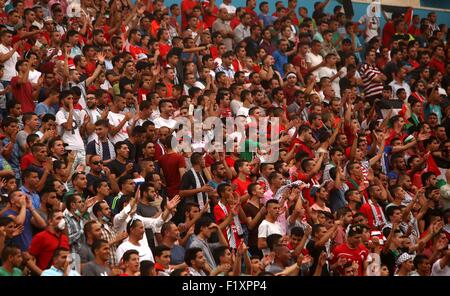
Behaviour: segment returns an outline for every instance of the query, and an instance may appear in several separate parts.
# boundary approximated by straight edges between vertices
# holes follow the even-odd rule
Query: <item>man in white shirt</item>
[[[173,119],[172,118],[174,110],[174,108],[172,102],[168,100],[161,100],[159,103],[160,117],[154,120],[155,128],[158,129],[164,126],[169,127],[167,128],[173,129],[176,127],[177,121]]]
[[[129,136],[128,130],[129,128],[129,120],[134,116],[130,112],[123,114],[123,112],[126,106],[126,99],[120,95],[114,97],[112,106],[107,118],[110,124],[110,141],[114,144],[120,141],[125,141]]]
[[[272,234],[277,234],[284,235],[281,225],[277,220],[279,215],[280,207],[279,202],[275,199],[269,199],[266,204],[267,214],[265,219],[261,223],[258,228],[258,248],[262,251],[264,255],[268,255],[269,251],[266,238]]]
[[[235,44],[237,44],[246,38],[251,36],[250,27],[250,25],[252,21],[252,16],[247,13],[243,13],[240,18],[241,22],[238,26],[236,26],[233,32],[234,32],[234,38]]]
[[[438,260],[433,264],[432,269],[431,276],[450,276],[450,250],[445,250],[444,253],[445,255]]]
[[[85,147],[80,131],[84,131],[87,122],[87,118],[81,118],[80,111],[73,108],[73,93],[69,90],[63,90],[60,94],[60,101],[62,106],[56,114],[56,122],[58,126],[59,133],[62,137],[62,139],[67,145],[66,149],[72,151],[76,151],[76,158],[73,165],[73,170],[79,165],[85,165]]]
[[[399,99],[396,94],[398,89],[402,88],[405,90],[407,99],[411,94],[411,90],[409,85],[404,80],[407,73],[406,67],[402,66],[404,67],[399,67],[394,73],[394,79],[389,84],[392,88],[393,93],[396,97],[396,99]]]
[[[28,60],[30,67],[28,78],[28,79],[33,85],[37,85],[41,76],[41,72],[37,71],[35,67],[38,66],[39,62],[38,57],[35,52],[30,52],[26,57]]]
[[[21,42],[16,42],[11,48],[12,42],[12,34],[9,30],[4,30],[0,35],[0,61],[4,66],[4,73],[1,78],[2,82],[10,82],[12,77],[17,76],[17,72],[15,66],[20,56],[17,52],[17,49]]]
[[[129,236],[128,240],[119,245],[116,252],[116,258],[120,261],[124,253],[129,250],[133,249],[138,251],[139,255],[140,261],[147,260],[154,262],[154,258],[152,252],[150,248],[147,244],[142,243],[143,237],[144,237],[145,229],[144,225],[142,221],[138,219],[132,219],[127,225],[127,232]]]
[[[311,51],[306,54],[306,61],[308,69],[311,72],[316,76],[316,81],[319,82],[319,72],[320,68],[324,65],[324,61],[323,58],[320,53],[321,51],[321,42],[317,40],[313,40],[312,42]]]
[[[236,7],[231,4],[232,1],[230,0],[223,0],[223,2],[220,6],[219,9],[224,8],[226,8],[227,12],[231,15],[234,15],[236,12]]]
[[[333,53],[330,53],[325,56],[325,65],[319,69],[318,76],[319,74],[319,79],[326,77],[330,78],[332,88],[333,88],[335,92],[335,96],[340,98],[340,84],[339,84],[341,72],[336,69],[337,56]]]

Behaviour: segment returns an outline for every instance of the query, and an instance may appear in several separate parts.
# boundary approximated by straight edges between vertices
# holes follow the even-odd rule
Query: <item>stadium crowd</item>
[[[363,17],[356,19],[348,5],[331,7],[330,0],[315,3],[311,12],[297,0],[271,2],[247,0],[242,8],[231,2],[183,0],[170,6],[162,0],[80,0],[0,0],[0,254],[0,276],[232,276],[450,276],[450,99],[450,51],[448,27],[432,11],[422,18],[411,8],[389,14],[370,5]],[[249,137],[251,129],[261,127],[265,121],[267,134],[258,129],[259,141]],[[242,124],[243,130],[230,132],[225,126],[229,122]],[[218,119],[214,125],[201,124],[208,118]]]

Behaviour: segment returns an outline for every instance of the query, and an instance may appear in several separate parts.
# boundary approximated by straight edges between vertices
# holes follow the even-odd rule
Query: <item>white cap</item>
[[[146,54],[142,53],[141,53],[137,55],[137,60],[141,60],[149,58],[148,57]]]

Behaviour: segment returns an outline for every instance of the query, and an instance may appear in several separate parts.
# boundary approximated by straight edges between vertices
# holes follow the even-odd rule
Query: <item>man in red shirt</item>
[[[142,53],[144,53],[143,49],[138,45],[141,40],[141,34],[138,29],[131,29],[128,36],[128,45],[126,46],[126,50],[130,52],[134,59],[137,59],[138,55]]]
[[[440,72],[444,75],[446,71],[445,70],[446,65],[445,62],[445,56],[444,47],[441,45],[437,45],[434,52],[433,56],[429,64],[429,67],[434,69],[439,72]]]
[[[289,147],[289,151],[293,149],[296,143],[298,143],[297,149],[295,150],[295,154],[299,153],[301,151],[306,152],[310,158],[314,158],[314,154],[309,146],[310,143],[314,143],[315,140],[314,140],[311,127],[307,125],[302,125],[298,130],[297,135],[298,133],[298,137],[297,137],[291,141],[291,146]]]
[[[55,250],[59,248],[63,248],[70,249],[68,237],[63,232],[66,227],[66,225],[62,211],[55,211],[48,214],[48,227],[43,231],[34,236],[31,242],[28,252],[36,258],[36,265],[42,270],[49,268],[51,265],[51,261]]]
[[[368,188],[368,193],[370,198],[367,203],[363,204],[359,210],[368,220],[368,225],[371,230],[381,230],[387,221],[384,215],[382,207],[380,205],[386,198],[383,193],[380,186],[376,185],[373,185]]]
[[[168,195],[170,199],[177,194],[178,194],[181,183],[181,178],[184,174],[186,169],[186,163],[184,158],[181,154],[174,151],[172,147],[172,142],[176,142],[172,134],[165,139],[163,143],[165,151],[165,154],[159,157],[158,161],[161,168],[165,176]]]
[[[383,28],[382,37],[382,45],[387,47],[391,47],[390,46],[392,42],[392,37],[393,37],[395,33],[395,29],[394,25],[395,21],[401,18],[401,14],[396,12],[395,11],[392,15],[392,19],[385,24]]]
[[[182,0],[181,4],[182,18],[182,28],[183,30],[186,29],[187,25],[187,19],[192,13],[193,8],[197,5],[198,5],[198,2],[196,1],[186,0]]]
[[[361,239],[363,230],[360,225],[354,225],[350,227],[347,242],[337,246],[332,252],[332,264],[338,262],[338,258],[345,258],[347,262],[352,262],[358,264],[358,268],[357,273],[359,277],[365,275],[368,264],[367,259],[369,252],[367,248],[362,244]],[[342,267],[338,266],[337,270],[342,274],[343,272]]]
[[[206,28],[211,29],[213,24],[216,20],[219,13],[219,9],[218,8],[215,4],[215,0],[211,0],[209,1],[205,1],[202,3],[203,13],[203,20]]]
[[[247,0],[246,3],[245,12],[251,15],[252,19],[252,24],[258,24],[258,16],[256,12],[254,10],[256,7],[257,1],[255,0]]]
[[[228,242],[230,248],[238,249],[236,248],[240,245],[241,238],[240,238],[243,234],[243,229],[239,217],[241,216],[245,222],[246,217],[245,214],[240,206],[240,203],[237,195],[233,194],[233,188],[228,184],[223,183],[218,185],[217,191],[219,195],[220,199],[218,203],[214,208],[213,211],[216,223],[218,224]]]
[[[31,66],[28,61],[24,60],[19,60],[16,64],[16,71],[18,72],[18,76],[12,77],[11,84],[12,94],[21,105],[23,113],[31,112],[35,112],[35,105],[33,97],[33,87],[31,83],[28,79],[29,75],[30,67]]]
[[[248,186],[251,184],[250,175],[250,167],[248,162],[244,160],[240,159],[239,159],[235,161],[234,166],[235,170],[238,174],[237,178],[232,181],[232,183],[235,187],[235,191],[241,196],[246,195]]]

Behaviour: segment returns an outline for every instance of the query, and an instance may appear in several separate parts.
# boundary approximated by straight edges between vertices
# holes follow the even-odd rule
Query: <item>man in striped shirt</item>
[[[376,67],[376,54],[374,49],[367,51],[365,56],[366,62],[361,67],[359,71],[361,77],[363,81],[363,87],[366,99],[372,102],[377,98],[381,98],[382,94],[383,86],[384,81],[388,78]]]

